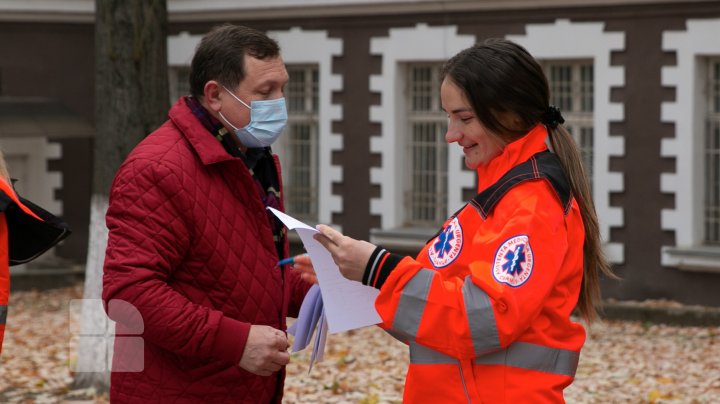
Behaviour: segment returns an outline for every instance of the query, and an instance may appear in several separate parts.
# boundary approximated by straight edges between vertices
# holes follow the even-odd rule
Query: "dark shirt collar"
[[[248,148],[246,152],[243,152],[232,137],[235,134],[229,133],[222,123],[217,119],[201,104],[197,98],[190,96],[186,98],[186,103],[194,115],[207,130],[222,144],[224,149],[232,156],[240,158],[250,170],[253,170],[259,161],[265,157],[271,156],[271,151],[270,147],[262,148]]]

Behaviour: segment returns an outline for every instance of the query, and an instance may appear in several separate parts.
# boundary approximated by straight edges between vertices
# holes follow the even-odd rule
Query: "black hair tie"
[[[550,105],[546,111],[541,118],[541,122],[550,128],[554,129],[560,124],[564,123],[565,121],[561,114],[560,110],[554,105]]]

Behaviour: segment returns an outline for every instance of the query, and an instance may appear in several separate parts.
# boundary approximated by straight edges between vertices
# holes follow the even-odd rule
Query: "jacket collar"
[[[170,109],[169,114],[170,119],[188,141],[197,154],[204,165],[209,165],[221,162],[236,159],[225,150],[223,146],[202,124],[191,111],[186,102],[186,97],[182,96]]]
[[[488,163],[477,168],[478,180],[478,193],[483,191],[496,182],[508,171],[515,166],[527,160],[535,154],[541,151],[548,150],[545,142],[547,135],[547,130],[542,124],[538,124],[524,136],[517,140],[506,145],[501,154],[491,159]]]

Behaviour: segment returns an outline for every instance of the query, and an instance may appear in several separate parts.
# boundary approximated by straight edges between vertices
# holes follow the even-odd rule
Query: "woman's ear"
[[[218,112],[221,108],[220,95],[222,92],[222,86],[218,82],[214,80],[210,80],[205,84],[203,93],[204,95],[204,100],[207,108],[211,109],[214,112]]]

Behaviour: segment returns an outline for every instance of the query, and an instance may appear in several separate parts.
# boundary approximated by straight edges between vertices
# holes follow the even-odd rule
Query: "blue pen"
[[[297,256],[293,256],[293,257],[286,258],[279,261],[277,265],[279,267],[290,264],[294,264],[294,261]],[[297,255],[299,256],[308,255],[306,254],[300,254],[302,255]]]

